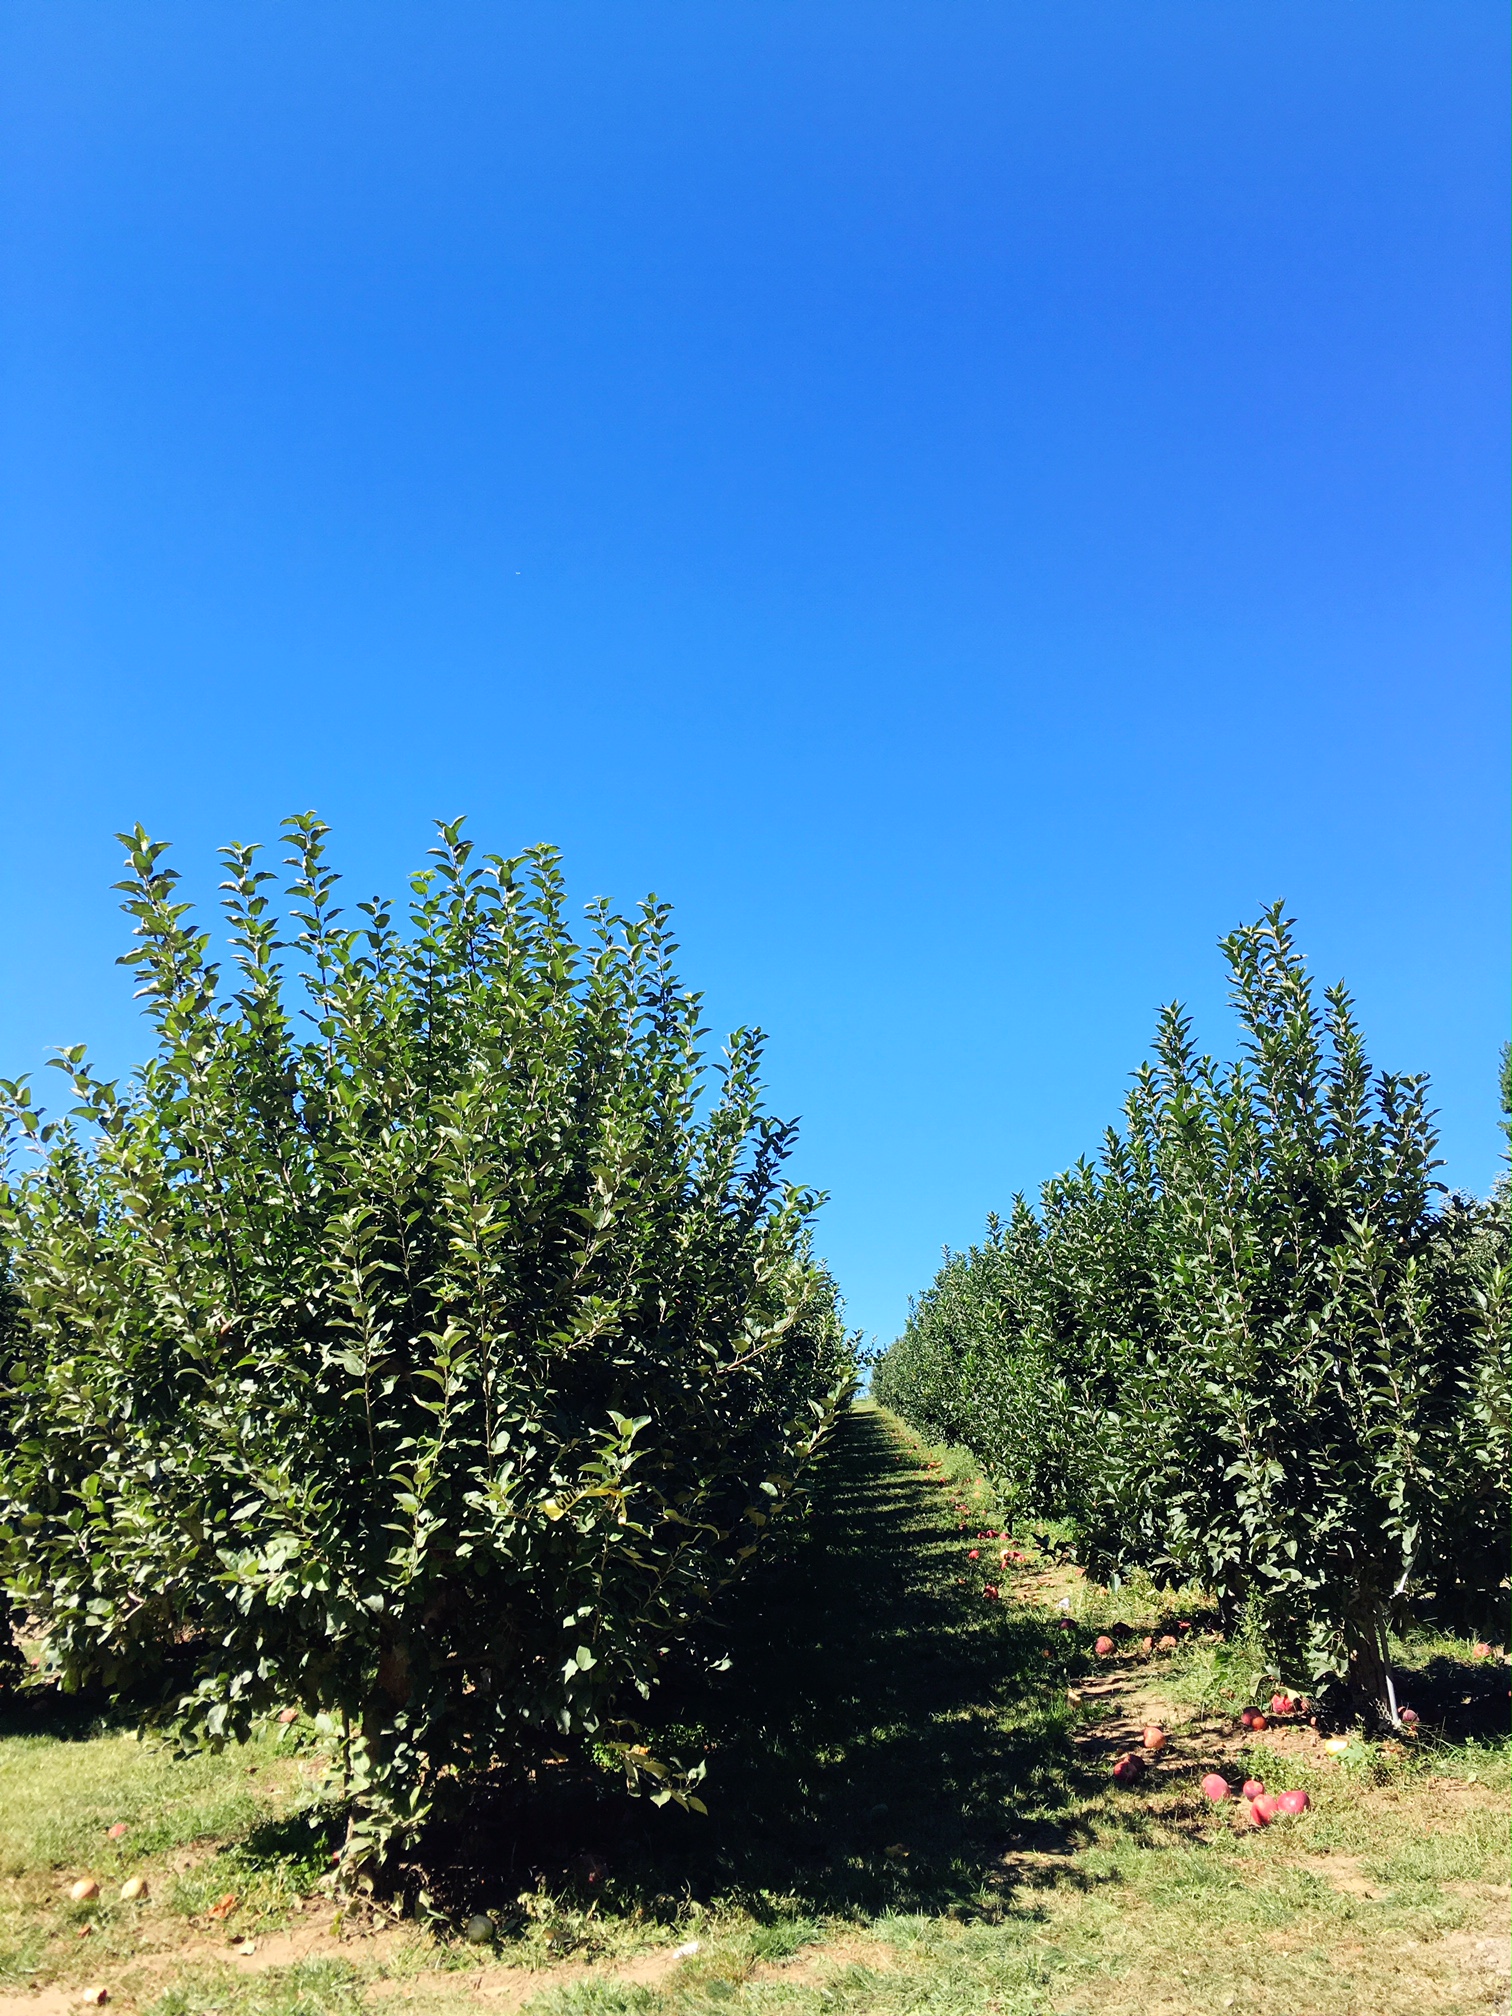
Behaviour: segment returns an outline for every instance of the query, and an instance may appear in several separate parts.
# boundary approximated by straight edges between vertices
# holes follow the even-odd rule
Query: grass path
[[[1064,1804],[1072,1762],[1058,1635],[1043,1617],[984,1601],[950,1504],[878,1412],[856,1411],[830,1458],[810,1516],[739,1591],[722,1623],[730,1670],[710,1680],[673,1679],[659,1713],[674,1741],[684,1730],[708,1755],[708,1820],[660,1814],[616,1846],[622,1881],[666,1890],[672,1879],[706,1898],[773,1899],[820,1916],[980,1909],[995,1894],[1009,1837]]]
[[[820,2016],[1065,2016],[1234,2011],[1236,2016],[1457,2016],[1506,2008],[1505,1754],[1487,1746],[1334,1765],[1304,1729],[1253,1745],[1212,1689],[1212,1648],[1143,1653],[1159,1605],[1121,1596],[1125,1656],[1094,1662],[1091,1629],[1116,1617],[1114,1599],[1039,1555],[986,1601],[988,1496],[962,1457],[926,1453],[889,1418],[864,1405],[850,1417],[823,1467],[809,1520],[791,1527],[714,1620],[724,1671],[669,1671],[648,1736],[662,1752],[707,1762],[708,1819],[625,1801],[571,1758],[477,1801],[466,1821],[432,1829],[411,1873],[453,1923],[486,1909],[502,1927],[493,1951],[354,1919],[310,1898],[322,1849],[290,1814],[308,1794],[300,1759],[266,1741],[249,1752],[180,1767],[118,1735],[36,1724],[0,1739],[0,1996],[0,2016],[57,2016],[86,1979],[106,1982],[116,2006],[154,2016],[355,2016],[367,2006],[453,2016],[461,2004],[542,2016]],[[1207,1808],[1194,1781],[1213,1762],[1277,1772],[1312,1791],[1314,1811],[1266,1834],[1239,1831],[1234,1807]],[[1133,1794],[1111,1788],[1108,1757],[1158,1701],[1172,1734],[1169,1749]],[[1460,1700],[1505,1698],[1505,1670],[1465,1671],[1441,1658]],[[132,1870],[149,1875],[151,1902],[130,1909],[107,1901]],[[67,1883],[84,1873],[102,1880],[100,1902],[66,1904]],[[216,1922],[211,1904],[234,1893],[235,1910]],[[1082,1628],[1060,1629],[1063,1602]]]

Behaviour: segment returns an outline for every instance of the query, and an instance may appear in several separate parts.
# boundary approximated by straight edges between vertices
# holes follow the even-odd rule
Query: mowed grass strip
[[[724,1671],[670,1671],[647,1740],[707,1766],[708,1819],[626,1802],[567,1753],[532,1784],[487,1787],[465,1818],[431,1830],[410,1873],[454,1929],[482,1910],[499,1925],[497,1945],[480,1949],[438,1930],[335,1916],[316,1888],[326,1844],[300,1817],[319,1755],[273,1742],[182,1764],[118,1731],[35,1727],[0,1740],[1,1947],[9,1992],[106,1980],[117,2005],[161,2016],[348,2016],[361,2004],[427,2011],[467,2000],[539,2016],[690,2016],[719,2011],[972,2012],[1265,2012],[1270,2016],[1379,2016],[1503,2007],[1507,1888],[1505,1748],[1488,1742],[1343,1766],[1263,1739],[1240,1746],[1217,1688],[1210,1641],[1146,1655],[1139,1639],[1168,1609],[1155,1591],[1095,1591],[1026,1534],[1014,1542],[1027,1564],[998,1567],[992,1495],[959,1452],[926,1452],[891,1419],[863,1403],[826,1459],[808,1519],[792,1524],[713,1621]],[[1231,1769],[1271,1765],[1313,1793],[1313,1811],[1261,1834],[1239,1830],[1235,1807],[1209,1809],[1195,1783],[1216,1755]],[[1157,1767],[1130,1793],[1110,1785],[1108,1732],[1158,1703],[1172,1738]],[[1093,1627],[1116,1619],[1132,1627],[1110,1696],[1089,1647]],[[130,1872],[149,1875],[150,1901],[130,1908],[111,1901]],[[68,1884],[82,1874],[101,1881],[99,1904],[68,1905]],[[1487,1682],[1436,1646],[1468,1693]],[[226,1894],[238,1900],[226,1920],[208,1916]]]

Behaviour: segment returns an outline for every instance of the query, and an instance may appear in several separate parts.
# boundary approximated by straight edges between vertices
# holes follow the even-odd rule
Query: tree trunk
[[[1346,1621],[1345,1636],[1349,1659],[1347,1687],[1351,1708],[1370,1730],[1401,1728],[1394,1679],[1387,1655],[1386,1617],[1383,1608],[1374,1604],[1362,1604],[1358,1612]]]

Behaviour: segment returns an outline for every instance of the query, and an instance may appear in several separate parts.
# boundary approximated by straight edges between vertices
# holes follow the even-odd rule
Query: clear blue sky
[[[0,1072],[22,1072],[71,1039],[124,1067],[143,1047],[123,972],[113,830],[140,818],[208,894],[215,846],[313,805],[331,820],[357,895],[401,888],[436,816],[466,811],[487,847],[558,841],[581,895],[667,895],[714,1024],[762,1023],[776,1108],[804,1116],[798,1173],[832,1191],[821,1234],[858,1324],[887,1339],[949,1243],[1097,1139],[1146,1047],[1158,1001],[1186,997],[1213,1048],[1232,1041],[1214,940],[1276,894],[1289,899],[1319,975],[1353,983],[1377,1062],[1433,1073],[1451,1180],[1483,1190],[1498,1168],[1494,1077],[1506,1016],[1506,25],[1500,1],[1199,0],[512,4],[33,0],[0,13],[2,292]]]

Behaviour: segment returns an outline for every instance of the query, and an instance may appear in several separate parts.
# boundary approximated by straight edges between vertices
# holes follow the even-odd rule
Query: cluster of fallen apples
[[[1310,1805],[1309,1793],[1298,1787],[1273,1796],[1267,1793],[1262,1779],[1246,1777],[1241,1788],[1240,1798],[1248,1803],[1248,1816],[1251,1826],[1264,1827],[1283,1815],[1295,1815],[1307,1811]],[[1228,1780],[1214,1771],[1204,1776],[1200,1784],[1205,1797],[1215,1804],[1224,1802],[1231,1796],[1232,1788]]]
[[[1141,1778],[1146,1767],[1145,1755],[1138,1751],[1126,1751],[1116,1758],[1110,1771],[1115,1783],[1124,1788],[1132,1787]],[[1167,1746],[1168,1739],[1164,1727],[1154,1723],[1144,1726],[1141,1737],[1143,1752],[1156,1755]]]
[[[1180,1642],[1178,1635],[1167,1632],[1159,1635],[1146,1635],[1141,1641],[1144,1652],[1175,1650]],[[1115,1638],[1101,1633],[1094,1642],[1093,1649],[1095,1656],[1102,1658],[1111,1657],[1118,1649]],[[1190,1622],[1182,1619],[1177,1626],[1177,1634],[1188,1634],[1192,1629]],[[1125,1626],[1115,1625],[1114,1630],[1131,1635]],[[1072,1628],[1069,1620],[1062,1620],[1062,1628]]]
[[[1011,1567],[1028,1567],[1033,1565],[1031,1557],[1018,1548],[1009,1545],[1000,1547],[998,1553],[999,1570],[1005,1570]],[[1009,1540],[1008,1534],[994,1529],[979,1529],[975,1537],[980,1541],[1001,1542]],[[990,1601],[999,1600],[1000,1590],[997,1584],[989,1582],[983,1584],[983,1598]],[[968,1550],[967,1560],[974,1563],[980,1562],[982,1549],[975,1546]],[[963,1522],[961,1531],[968,1530]]]
[[[1238,1795],[1247,1805],[1248,1824],[1261,1829],[1280,1817],[1300,1814],[1310,1809],[1310,1794],[1298,1787],[1273,1795],[1267,1793],[1263,1779],[1246,1777]],[[1146,1755],[1156,1755],[1167,1746],[1167,1733],[1159,1724],[1149,1724],[1142,1730],[1142,1751],[1130,1750],[1117,1756],[1110,1771],[1115,1783],[1126,1789],[1137,1783],[1146,1769]],[[1269,1719],[1263,1710],[1251,1706],[1241,1711],[1240,1724],[1249,1733],[1266,1731],[1272,1719],[1290,1718],[1306,1711],[1307,1703],[1282,1692],[1272,1696]],[[1212,1771],[1203,1776],[1200,1789],[1209,1801],[1218,1805],[1233,1796],[1233,1785],[1220,1772]]]

